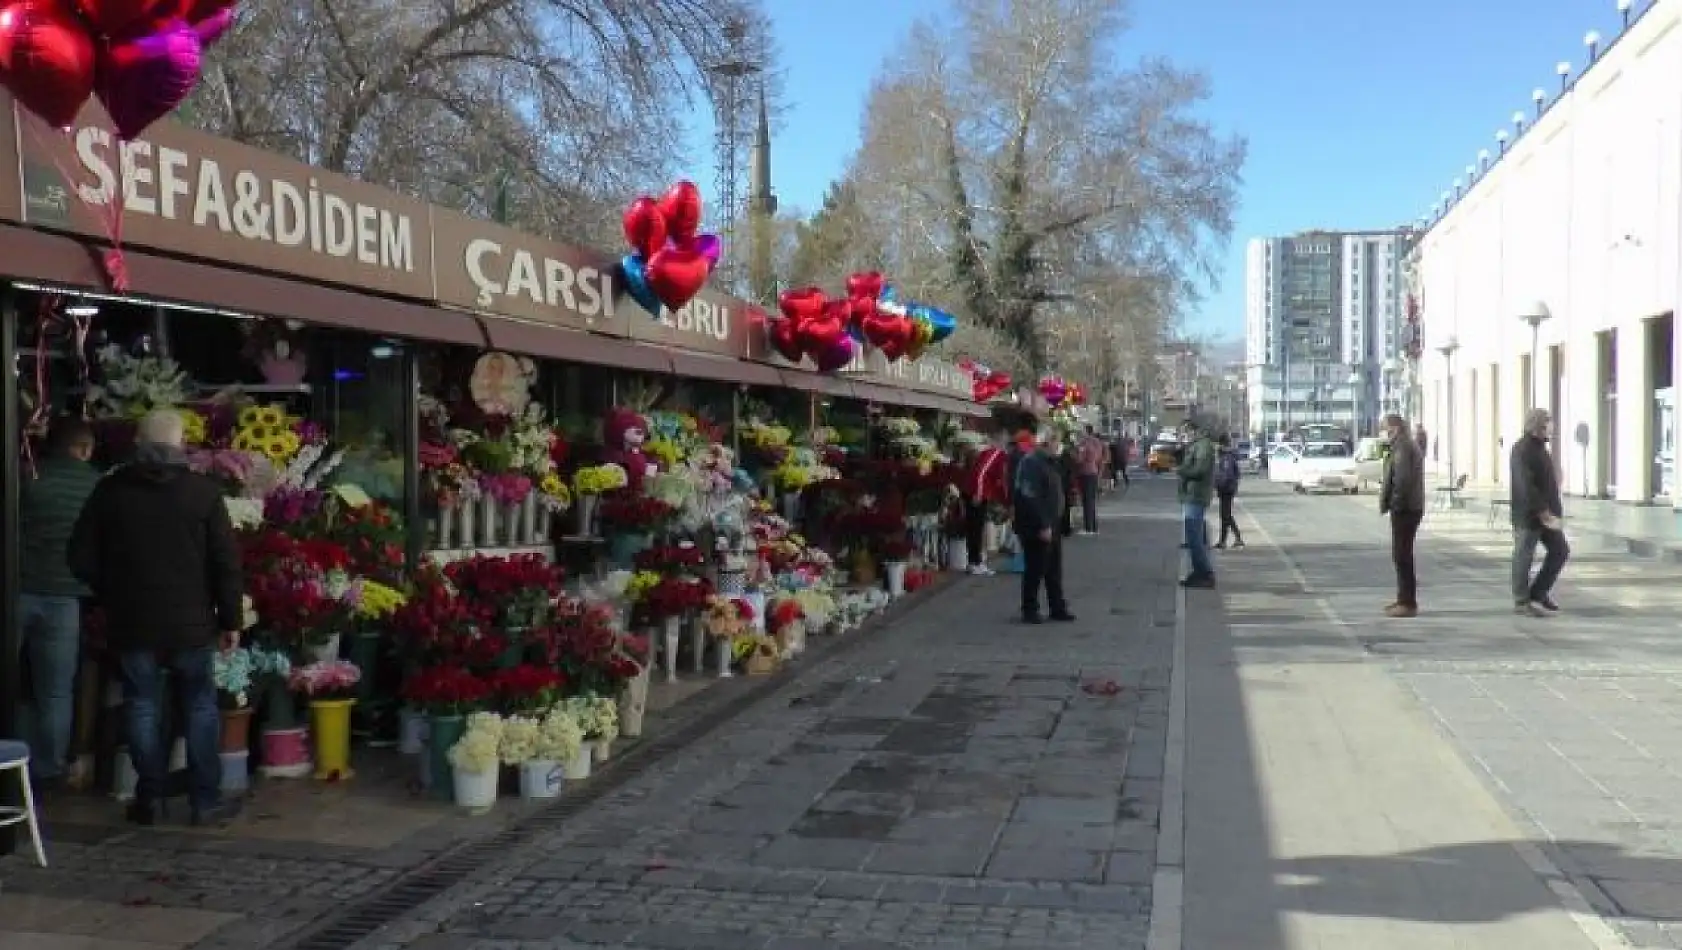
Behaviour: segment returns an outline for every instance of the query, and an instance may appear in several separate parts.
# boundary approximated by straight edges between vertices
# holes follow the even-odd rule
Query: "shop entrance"
[[[1649,423],[1652,449],[1651,494],[1668,500],[1676,497],[1674,488],[1675,436],[1675,409],[1673,369],[1674,319],[1673,314],[1667,314],[1647,323],[1647,357],[1649,369],[1648,378],[1651,382]]]

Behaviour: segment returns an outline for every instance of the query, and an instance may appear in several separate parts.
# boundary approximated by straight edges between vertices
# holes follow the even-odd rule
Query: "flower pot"
[[[491,548],[503,546],[502,516],[503,508],[500,502],[488,493],[480,497],[478,517],[480,546]]]
[[[470,772],[452,768],[451,786],[455,803],[465,808],[488,809],[496,802],[500,775],[496,768],[481,772]]]
[[[775,671],[777,667],[777,660],[769,655],[756,652],[748,658],[744,664],[744,670],[750,676],[758,676],[767,675]]]
[[[452,549],[471,549],[478,546],[478,503],[468,502],[459,505],[456,509],[457,527],[452,540]]]
[[[310,662],[330,662],[340,658],[340,650],[341,634],[335,632],[319,643],[305,643],[304,652]]]
[[[425,751],[428,726],[427,717],[423,712],[405,707],[399,714],[399,752],[408,755],[419,755]]]
[[[606,739],[594,739],[587,742],[593,762],[598,765],[607,762],[612,756],[612,740]]]
[[[897,599],[905,595],[905,576],[907,568],[906,562],[896,561],[889,561],[884,566],[889,597]]]
[[[969,554],[967,540],[963,538],[949,538],[947,548],[947,569],[954,571],[962,571],[967,569],[969,565]]]
[[[597,508],[599,500],[599,496],[588,494],[578,494],[575,501],[576,522],[575,522],[577,534],[583,537],[593,537],[595,533]]]
[[[325,781],[341,781],[355,777],[350,765],[351,748],[350,739],[351,712],[356,703],[354,699],[319,700],[311,700],[310,710],[315,758],[314,778]]]
[[[279,729],[264,729],[260,735],[262,756],[261,774],[268,778],[301,778],[311,773],[311,765],[308,741],[308,730],[301,726]]]
[[[564,773],[560,763],[548,760],[533,760],[522,763],[519,768],[520,778],[520,793],[523,800],[550,800],[558,797],[564,786]]]
[[[577,754],[562,764],[562,773],[565,781],[581,781],[586,780],[591,776],[593,755],[589,743],[584,743]]]
[[[219,787],[224,793],[242,793],[248,791],[250,787],[249,760],[249,749],[235,751],[224,751],[220,753],[220,761],[221,777]]]
[[[716,658],[718,678],[729,678],[733,676],[732,668],[733,662],[733,646],[731,640],[727,638],[715,638],[714,642],[717,653]]]
[[[426,757],[430,766],[427,786],[435,799],[450,800],[453,788],[452,767],[448,759],[448,752],[467,730],[465,717],[458,715],[429,717],[429,725]]]
[[[789,656],[797,656],[805,651],[807,636],[807,623],[803,620],[796,620],[785,626],[783,639]]]
[[[433,523],[433,544],[436,549],[447,550],[451,548],[455,539],[458,522],[458,516],[454,505],[440,505]]]
[[[643,727],[646,708],[650,674],[649,669],[645,664],[638,674],[627,681],[622,688],[618,703],[621,734],[629,738],[639,738],[643,733]]]
[[[662,658],[667,683],[677,682],[677,658],[681,635],[682,618],[678,616],[670,616],[662,620]]]
[[[243,753],[249,750],[250,729],[254,711],[248,706],[238,709],[221,711],[220,753]]]
[[[519,507],[519,538],[515,543],[526,545],[539,545],[544,543],[547,539],[540,527],[545,519],[540,519],[539,514],[543,507],[538,492],[533,490],[524,498]]]

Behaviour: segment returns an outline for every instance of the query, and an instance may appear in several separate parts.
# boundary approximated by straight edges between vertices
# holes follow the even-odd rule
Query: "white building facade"
[[[1404,394],[1397,359],[1405,321],[1403,266],[1414,236],[1410,230],[1349,232],[1317,231],[1285,237],[1251,239],[1246,250],[1246,384],[1249,420],[1256,433],[1270,435],[1308,422],[1330,422],[1359,435],[1375,432],[1381,415],[1400,409]]]
[[[1417,265],[1424,352],[1419,366],[1422,413],[1434,440],[1430,461],[1444,474],[1466,475],[1474,485],[1507,483],[1507,453],[1530,406],[1549,407],[1556,421],[1555,449],[1568,493],[1637,502],[1665,499],[1682,507],[1675,483],[1675,381],[1682,369],[1674,339],[1674,315],[1682,289],[1679,226],[1682,215],[1682,28],[1682,0],[1654,0],[1615,42],[1597,52],[1596,60],[1550,102],[1544,92],[1516,130],[1505,130],[1456,185],[1421,240]]]

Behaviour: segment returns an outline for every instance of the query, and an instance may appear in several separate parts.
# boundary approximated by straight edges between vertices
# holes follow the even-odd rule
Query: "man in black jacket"
[[[1393,618],[1411,618],[1418,614],[1417,579],[1414,555],[1415,540],[1425,513],[1425,490],[1422,446],[1409,435],[1405,420],[1393,413],[1384,419],[1389,449],[1384,461],[1379,511],[1391,518],[1392,557],[1397,579],[1397,598],[1383,612]]]
[[[219,716],[212,672],[215,652],[237,646],[243,617],[243,589],[239,556],[232,525],[218,485],[188,468],[183,448],[183,423],[179,413],[160,409],[140,420],[135,461],[110,472],[94,490],[76,523],[69,547],[69,567],[91,589],[106,618],[108,641],[120,665],[127,711],[127,742],[138,780],[129,820],[144,825],[153,823],[166,778],[167,751],[159,727],[160,682],[166,669],[179,708],[184,709],[190,782],[189,797],[194,824],[224,820],[230,812],[220,800]]]
[[[1061,529],[1067,505],[1066,484],[1059,474],[1057,461],[1062,449],[1060,436],[1055,428],[1048,426],[1041,434],[1038,450],[1023,455],[1016,466],[1013,482],[1013,526],[1023,553],[1024,565],[1021,594],[1021,618],[1024,623],[1038,624],[1042,618],[1039,609],[1039,588],[1044,585],[1051,620],[1065,622],[1075,619],[1068,609],[1063,590],[1062,562],[1063,534]]]
[[[1569,556],[1569,547],[1564,534],[1562,495],[1553,458],[1548,449],[1552,421],[1548,410],[1534,409],[1527,414],[1523,436],[1515,442],[1510,453],[1510,508],[1515,540],[1512,561],[1512,590],[1516,612],[1522,615],[1542,617],[1560,610],[1550,594]],[[1542,565],[1532,580],[1530,572],[1538,543],[1546,550]]]

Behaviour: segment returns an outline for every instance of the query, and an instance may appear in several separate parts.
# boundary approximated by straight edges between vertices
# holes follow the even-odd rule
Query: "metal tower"
[[[737,18],[730,21],[723,30],[726,46],[708,67],[710,95],[714,110],[715,136],[715,202],[720,211],[719,222],[724,244],[724,255],[718,277],[723,286],[737,295],[745,295],[743,257],[745,243],[738,240],[743,234],[740,224],[744,210],[742,198],[742,151],[751,140],[750,119],[757,92],[762,91],[763,65],[745,19]]]

